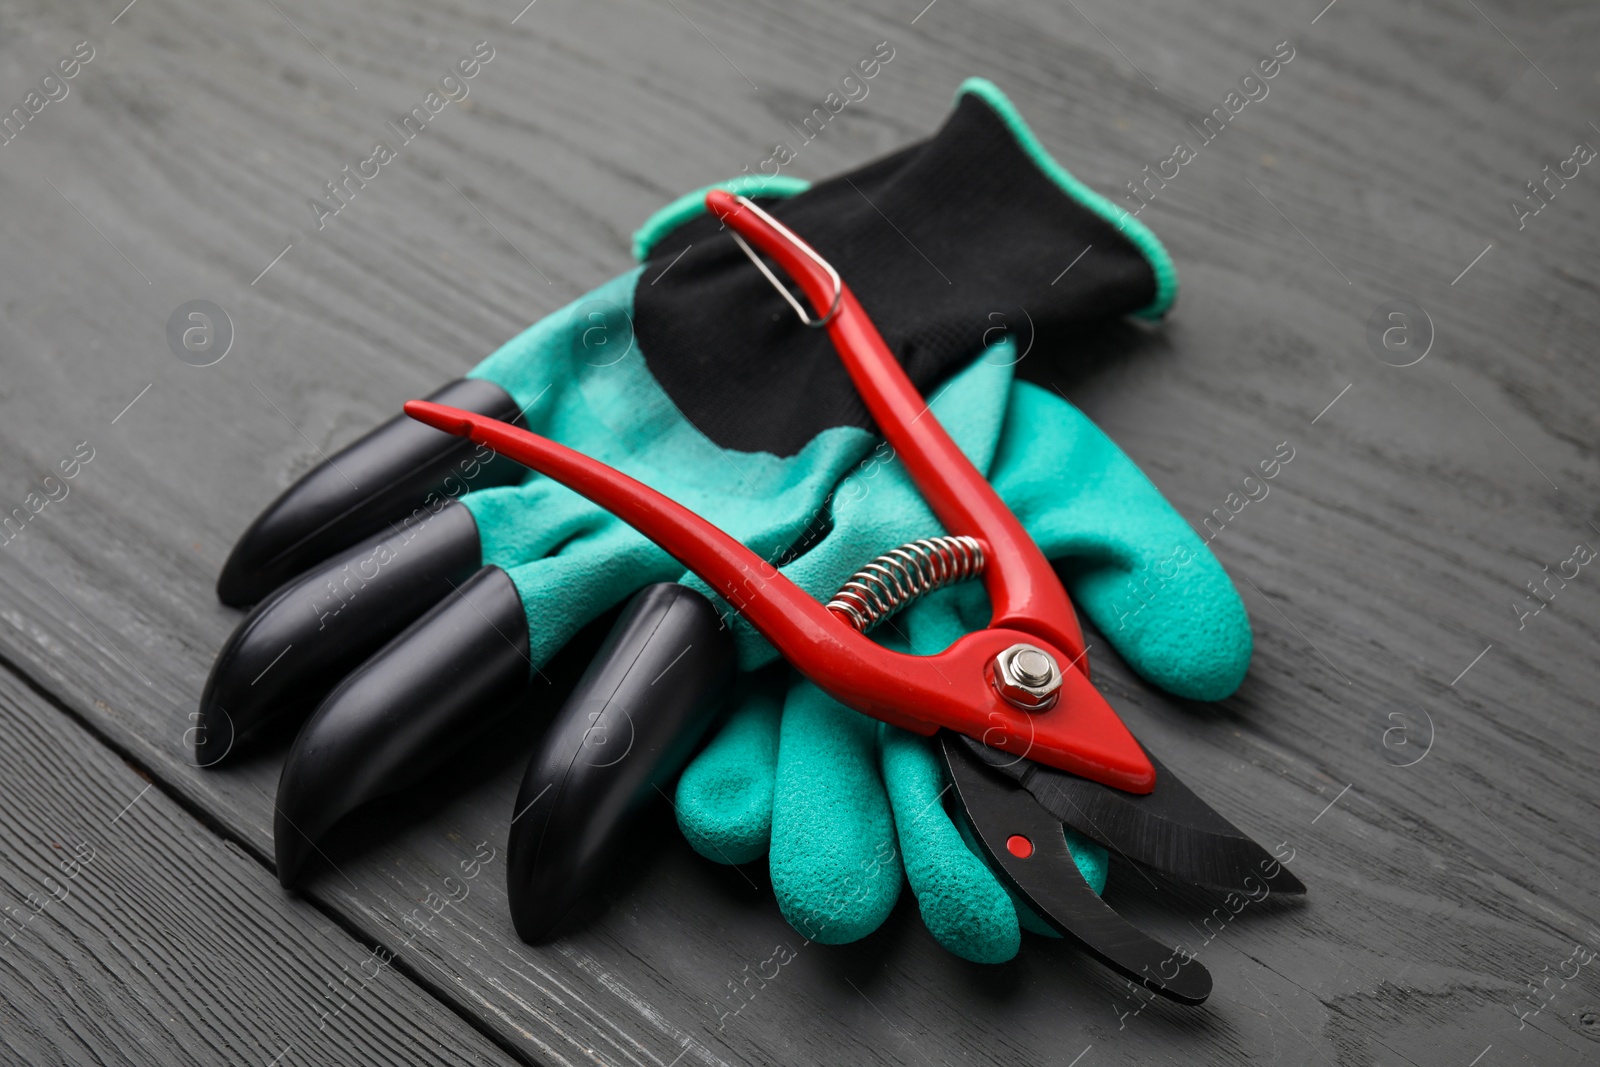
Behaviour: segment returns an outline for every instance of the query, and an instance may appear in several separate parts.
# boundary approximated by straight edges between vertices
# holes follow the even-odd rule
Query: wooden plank
[[[7,1062],[81,1064],[345,1063],[496,1064],[514,1061],[394,966],[388,953],[349,936],[308,902],[285,898],[259,862],[200,822],[13,675],[0,669],[0,705],[8,741],[0,750],[0,924],[0,1047]]]
[[[1507,203],[1600,114],[1589,52],[1600,16],[1588,9],[1219,3],[938,5],[864,11],[833,3],[493,4],[212,5],[164,0],[117,12],[72,0],[13,5],[3,55],[11,98],[87,36],[97,55],[2,158],[0,500],[8,511],[83,440],[96,457],[0,556],[0,651],[264,861],[281,747],[213,773],[187,766],[181,739],[212,656],[236,618],[209,591],[230,542],[268,498],[310,464],[531,322],[626,266],[628,230],[669,196],[758,163],[879,39],[897,50],[869,94],[802,150],[793,172],[820,177],[931,130],[964,75],[995,77],[1061,157],[1096,187],[1114,191],[1156,164],[1281,40],[1297,55],[1144,211],[1179,263],[1183,296],[1163,331],[1108,330],[1073,353],[1032,355],[1024,373],[1057,384],[1122,444],[1197,527],[1282,440],[1297,450],[1266,498],[1243,509],[1213,542],[1253,611],[1259,650],[1246,688],[1217,708],[1190,707],[1147,691],[1097,641],[1098,675],[1139,734],[1201,792],[1263,841],[1289,843],[1312,894],[1302,907],[1264,905],[1203,925],[1216,901],[1160,898],[1133,873],[1117,871],[1112,899],[1158,935],[1197,944],[1219,990],[1203,1012],[1151,1006],[1065,947],[1031,939],[1017,962],[994,970],[954,962],[926,938],[907,900],[878,935],[848,948],[806,947],[764,986],[746,978],[793,938],[757,873],[717,870],[690,855],[665,822],[642,840],[638,874],[555,946],[522,946],[509,927],[497,862],[466,881],[480,842],[501,846],[527,737],[511,730],[486,760],[365,813],[340,840],[313,898],[529,1060],[626,1064],[1035,1060],[1092,1063],[1385,1062],[1567,1062],[1587,1051],[1598,986],[1585,969],[1519,1029],[1528,984],[1556,973],[1593,922],[1595,595],[1587,569],[1519,630],[1523,585],[1568,557],[1594,517],[1596,384],[1583,359],[1597,323],[1594,177],[1587,169],[1520,231]],[[319,232],[306,203],[479,39],[497,50],[471,89]],[[192,368],[166,351],[171,311],[199,297],[224,306],[238,337],[221,364]],[[1426,308],[1439,337],[1417,366],[1389,367],[1368,348],[1368,318],[1402,294]],[[419,937],[404,918],[439,906]]]

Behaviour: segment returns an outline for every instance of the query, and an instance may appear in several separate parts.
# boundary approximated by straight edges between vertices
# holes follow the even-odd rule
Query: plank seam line
[[[247,842],[228,830],[217,818],[173,787],[154,769],[148,766],[86,716],[74,709],[19,665],[6,650],[0,648],[0,668],[19,682],[21,686],[82,729],[197,823],[209,831],[224,845],[232,844],[235,850],[254,861],[276,882],[273,865]],[[396,952],[390,965],[416,987],[485,1038],[518,1063],[530,1067],[541,1067],[539,1062],[511,1043],[507,1038],[446,994],[439,984],[427,979]],[[339,911],[315,896],[299,892],[298,898],[356,942],[370,950],[379,947],[389,949],[393,946],[372,944],[369,937]]]

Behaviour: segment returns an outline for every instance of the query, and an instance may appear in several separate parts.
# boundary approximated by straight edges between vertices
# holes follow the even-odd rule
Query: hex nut
[[[992,683],[1003,698],[1015,706],[1030,711],[1042,711],[1054,706],[1058,699],[1063,680],[1060,668],[1054,657],[1044,650],[1030,644],[1018,644],[1009,647],[997,655],[992,665]]]

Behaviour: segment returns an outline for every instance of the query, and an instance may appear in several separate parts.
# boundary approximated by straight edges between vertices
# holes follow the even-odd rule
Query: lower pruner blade
[[[1115,971],[1172,1000],[1197,1006],[1205,1001],[1213,988],[1210,973],[1191,954],[1161,944],[1122,918],[1093,891],[1080,873],[1062,834],[1062,821],[1043,808],[1024,787],[996,773],[967,746],[965,738],[946,729],[940,733],[945,764],[955,789],[992,867],[1046,922]]]
[[[1293,895],[1305,893],[1306,887],[1280,860],[1215,811],[1145,749],[1157,773],[1154,791],[1136,795],[994,749],[970,739],[962,738],[970,755],[1021,785],[1051,815],[1115,853],[1185,883],[1215,890],[1249,893],[1273,892]]]

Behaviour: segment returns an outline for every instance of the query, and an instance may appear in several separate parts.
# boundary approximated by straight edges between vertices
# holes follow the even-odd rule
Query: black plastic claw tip
[[[708,600],[687,587],[668,582],[645,588],[633,599],[554,720],[527,769],[512,816],[508,847],[508,897],[518,936],[531,943],[543,939],[576,901],[592,891],[615,859],[610,846],[630,816],[681,769],[719,709],[734,669],[732,638]]]
[[[430,494],[449,499],[469,490],[518,482],[526,473],[519,465],[481,449],[472,442],[432,429],[402,415],[390,420],[312,469],[268,506],[237,541],[222,569],[216,588],[221,602],[238,608],[256,603],[311,566],[428,506]],[[498,385],[479,379],[460,379],[436,391],[427,399],[521,424],[517,402]]]
[[[399,524],[338,555],[285,586],[254,608],[232,633],[214,663],[201,698],[194,740],[197,763],[206,767],[222,760],[235,740],[280,717],[314,707],[347,674],[482,567],[477,525],[466,507],[453,502],[419,520]]]
[[[498,567],[488,565],[394,638],[331,693],[302,728],[288,756],[278,788],[274,833],[278,878],[285,888],[295,887],[317,842],[343,816],[366,802],[416,782],[509,711],[529,682],[527,615],[510,576]]]

